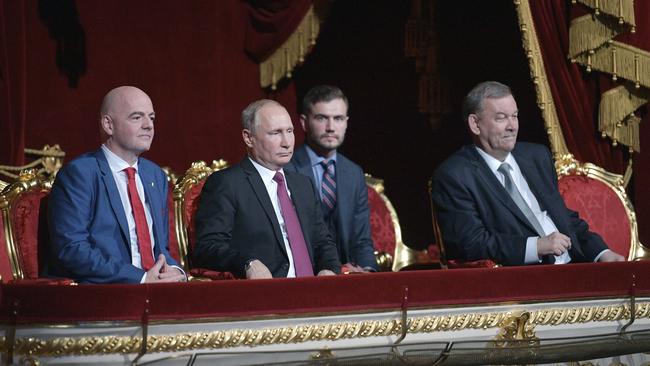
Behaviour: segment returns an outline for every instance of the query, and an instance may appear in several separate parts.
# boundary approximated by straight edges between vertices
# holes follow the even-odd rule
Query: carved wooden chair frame
[[[625,191],[624,176],[609,172],[602,168],[592,163],[582,163],[576,160],[572,154],[565,154],[556,157],[555,167],[558,175],[558,179],[564,176],[571,175],[585,176],[601,182],[615,192],[617,196],[621,201],[630,222],[630,234],[631,239],[630,250],[627,256],[628,260],[650,259],[650,249],[641,244],[638,234],[638,229],[636,215],[632,204]]]
[[[15,181],[4,188],[0,196],[0,211],[4,226],[4,233],[7,243],[1,243],[5,245],[12,268],[13,279],[23,280],[25,277],[24,271],[22,267],[22,260],[19,248],[15,238],[11,211],[16,201],[23,195],[31,191],[40,190],[48,192],[52,189],[53,179],[40,179],[38,169],[28,169],[20,172]]]
[[[174,187],[173,191],[175,231],[179,247],[179,254],[181,265],[186,271],[189,271],[189,250],[190,246],[187,229],[188,222],[185,222],[184,213],[186,208],[185,195],[191,188],[205,179],[214,172],[228,167],[228,163],[222,159],[217,160],[213,160],[209,167],[204,161],[197,161],[191,164],[191,166],[177,182]]]
[[[398,271],[403,268],[412,265],[430,265],[431,261],[428,256],[427,250],[416,250],[409,247],[402,240],[401,228],[395,208],[385,194],[384,180],[374,177],[367,173],[365,175],[366,185],[376,191],[388,210],[392,221],[395,232],[395,237],[396,243],[394,253],[388,253],[375,251],[375,256],[378,262],[379,268],[390,268],[394,271]]]

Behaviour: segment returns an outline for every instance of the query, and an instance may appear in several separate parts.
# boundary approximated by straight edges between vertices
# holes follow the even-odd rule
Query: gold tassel
[[[579,2],[588,7],[594,9],[594,11],[597,15],[606,14],[611,16],[617,19],[620,24],[621,21],[630,25],[635,25],[634,2],[633,0],[620,0],[617,2],[610,0],[601,1],[595,0],[578,0]]]
[[[280,78],[284,77],[291,78],[295,67],[304,62],[304,58],[311,50],[320,31],[320,21],[314,10],[314,6],[312,5],[296,29],[282,45],[269,57],[260,64],[260,84],[263,89],[269,87],[275,91]]]

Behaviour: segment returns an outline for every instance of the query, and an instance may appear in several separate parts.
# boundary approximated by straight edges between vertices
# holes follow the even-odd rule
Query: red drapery
[[[580,5],[573,5],[563,0],[551,0],[547,1],[529,1],[531,8],[549,82],[553,95],[559,119],[568,149],[581,161],[594,163],[610,171],[620,174],[624,174],[627,161],[625,154],[626,147],[611,147],[611,140],[601,138],[597,128],[597,117],[600,95],[617,84],[611,81],[610,76],[596,72],[588,73],[579,65],[570,63],[567,57],[569,48],[569,31],[570,21],[577,15],[583,15],[587,11]],[[650,211],[643,202],[648,201],[647,187],[650,183],[650,171],[644,168],[650,165],[650,156],[646,153],[634,154],[634,171],[633,186],[628,189],[636,203],[640,237],[642,242],[649,242]],[[614,39],[645,50],[650,50],[650,1],[635,1],[636,33],[624,33]],[[650,121],[647,113],[642,119],[640,135],[642,151],[650,141],[650,129],[645,127]]]
[[[69,1],[22,1],[0,0],[0,68],[0,164],[22,165],[24,146],[39,148],[45,144],[59,143],[67,154],[66,160],[99,147],[98,111],[103,95],[117,85],[137,85],[150,95],[157,113],[155,140],[147,157],[178,172],[184,171],[192,161],[224,158],[231,162],[237,162],[244,155],[239,128],[241,110],[254,99],[269,97],[285,105],[297,124],[295,88],[292,83],[272,94],[259,87],[259,65],[253,58],[262,59],[284,42],[299,23],[311,4],[310,0],[292,1],[280,0],[259,2],[245,2],[236,0],[179,2],[171,0]],[[79,23],[78,29],[69,25]]]

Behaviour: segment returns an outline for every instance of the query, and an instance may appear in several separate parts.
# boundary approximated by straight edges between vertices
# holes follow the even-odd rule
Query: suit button
[[[289,267],[289,265],[287,264],[283,264],[282,268],[284,269],[288,269]]]

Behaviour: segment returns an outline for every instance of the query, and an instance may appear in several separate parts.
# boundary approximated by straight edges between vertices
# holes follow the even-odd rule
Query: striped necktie
[[[323,209],[326,216],[330,214],[336,205],[337,198],[336,193],[335,165],[335,163],[333,160],[325,160],[320,163],[323,168],[323,175],[321,185],[322,197]]]

